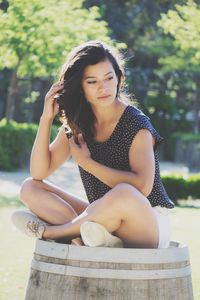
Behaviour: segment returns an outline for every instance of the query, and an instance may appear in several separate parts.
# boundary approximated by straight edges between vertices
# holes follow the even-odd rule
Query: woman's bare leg
[[[22,186],[20,196],[23,203],[34,213],[40,218],[50,224],[64,224],[70,221],[76,217],[84,211],[88,205],[88,203],[74,196],[67,193],[61,189],[50,183],[46,181],[39,181],[29,178],[24,181]]]
[[[42,237],[52,239],[66,237],[71,239],[80,235],[80,227],[82,223],[88,220],[94,221],[103,225],[108,231],[113,233],[124,241],[125,245],[137,247],[157,247],[159,238],[158,227],[157,221],[153,210],[149,202],[139,191],[129,184],[122,183],[116,186],[102,197],[88,206],[81,214],[66,224],[55,226],[47,226]]]

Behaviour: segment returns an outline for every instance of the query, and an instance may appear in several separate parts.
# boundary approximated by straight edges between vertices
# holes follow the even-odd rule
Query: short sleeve
[[[159,144],[160,146],[160,144],[164,139],[164,138],[160,136],[160,135],[153,126],[150,120],[147,116],[143,114],[143,115],[138,116],[137,121],[137,130],[138,128],[137,132],[141,129],[148,129],[152,135],[155,139],[155,143],[154,148],[155,150]]]

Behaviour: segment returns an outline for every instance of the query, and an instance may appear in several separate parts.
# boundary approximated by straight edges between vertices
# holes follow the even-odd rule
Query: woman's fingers
[[[78,141],[80,145],[86,144],[85,143],[85,142],[82,134],[80,132],[78,135]]]
[[[75,142],[74,136],[72,136],[68,138],[70,146],[73,147],[74,147],[76,148],[80,146],[76,144],[78,143]]]
[[[53,85],[50,89],[48,93],[49,98],[53,98],[52,97],[54,98],[58,92],[62,90],[64,86],[64,83],[57,83]]]
[[[73,135],[72,131],[67,131],[66,134],[67,138],[69,139],[73,137]]]
[[[59,110],[59,107],[56,101],[56,99],[59,95],[64,86],[64,82],[59,82],[54,84],[53,84],[49,90],[45,97],[43,113],[47,118],[53,119],[57,114]]]
[[[90,158],[90,152],[85,141],[84,140],[82,134],[78,134],[78,144],[76,141],[74,136],[70,138],[69,139],[69,144],[71,152],[71,154],[74,159],[77,163],[78,165],[82,166],[86,161],[86,160]]]

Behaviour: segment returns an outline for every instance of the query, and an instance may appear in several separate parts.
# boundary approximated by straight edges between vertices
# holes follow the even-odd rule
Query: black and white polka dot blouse
[[[85,138],[88,147],[91,153],[92,159],[106,166],[119,170],[130,171],[128,152],[133,140],[139,130],[144,128],[149,130],[152,135],[155,139],[154,151],[155,161],[155,177],[153,187],[151,192],[147,198],[153,207],[158,205],[169,208],[173,208],[174,204],[168,196],[161,180],[160,175],[158,155],[156,148],[163,139],[153,127],[148,117],[140,110],[130,105],[128,105],[125,109],[109,139],[104,142],[98,142],[93,139]],[[111,188],[105,184],[96,177],[89,173],[79,166],[80,175],[89,201],[90,203],[98,199],[108,192]]]

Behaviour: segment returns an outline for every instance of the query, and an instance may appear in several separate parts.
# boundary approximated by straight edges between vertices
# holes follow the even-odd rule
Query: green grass
[[[0,217],[1,221],[0,226],[1,243],[0,252],[1,261],[0,268],[0,300],[20,300],[24,299],[31,261],[34,249],[35,241],[18,232],[12,225],[10,221],[10,216],[15,207],[20,205],[19,201],[14,198],[13,199],[0,197]],[[189,247],[190,258],[192,269],[192,277],[194,294],[195,300],[200,299],[200,258],[199,254],[200,244],[199,234],[200,224],[200,208],[177,207],[171,211],[172,231],[172,239],[186,243]]]
[[[24,299],[25,292],[27,281],[29,274],[30,265],[31,259],[33,253],[34,245],[34,240],[28,238],[14,228],[10,222],[10,216],[15,207],[0,207],[0,217],[1,221],[0,226],[1,244],[0,251],[1,262],[0,267],[0,300],[20,300]]]
[[[22,203],[19,199],[18,197],[12,196],[0,195],[0,208],[5,207],[22,207]]]
[[[192,266],[192,277],[194,296],[194,300],[199,300],[200,298],[200,254],[199,256],[200,242],[199,234],[200,226],[200,207],[195,208],[189,207],[175,207],[172,211],[171,215],[172,229],[172,239],[180,241],[188,245],[189,249],[191,268]]]

